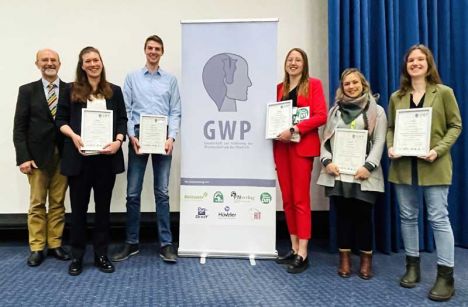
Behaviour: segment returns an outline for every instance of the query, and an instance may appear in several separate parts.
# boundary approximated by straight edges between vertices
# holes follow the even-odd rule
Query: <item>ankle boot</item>
[[[400,286],[407,288],[411,288],[415,287],[418,282],[420,282],[420,257],[406,256],[406,270],[405,274],[401,277],[400,282]]]
[[[361,252],[360,259],[360,266],[359,277],[366,280],[370,279],[373,277],[372,268],[372,253],[370,252]]]
[[[341,277],[346,278],[350,277],[351,273],[351,257],[350,259],[351,251],[349,250],[340,250],[339,253],[339,264],[338,275]]]
[[[453,267],[449,267],[441,265],[437,265],[437,277],[434,285],[430,291],[428,295],[429,299],[436,301],[446,301],[450,299],[455,293],[454,284],[453,271]]]

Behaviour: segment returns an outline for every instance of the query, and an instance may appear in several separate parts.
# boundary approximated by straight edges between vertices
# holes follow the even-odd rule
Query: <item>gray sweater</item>
[[[376,123],[372,137],[370,151],[365,160],[376,166],[367,180],[353,180],[357,183],[360,183],[362,191],[369,191],[384,192],[384,179],[380,163],[384,147],[387,127],[387,120],[384,109],[381,106],[377,105],[377,118]],[[330,187],[334,186],[336,180],[349,182],[352,177],[351,175],[342,175],[335,177],[327,173],[325,167],[322,166],[321,172],[317,182],[317,184]],[[333,153],[325,146],[325,142],[322,142],[321,147],[321,161],[333,158]],[[364,123],[362,114],[356,118],[356,129],[364,129]],[[346,128],[346,126],[341,119],[334,128]],[[330,148],[333,149],[334,139],[333,135],[330,140]],[[332,121],[328,120],[326,125],[329,125]]]

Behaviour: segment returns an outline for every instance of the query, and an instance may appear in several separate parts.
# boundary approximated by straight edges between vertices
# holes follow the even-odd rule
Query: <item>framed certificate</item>
[[[107,145],[112,142],[113,122],[113,110],[93,110],[84,108],[82,109],[81,128],[81,137],[83,144],[81,148],[82,152],[94,153],[103,149]]]
[[[156,154],[166,154],[165,148],[165,144],[167,137],[167,131],[168,121],[167,116],[157,115],[140,115],[140,131],[139,136],[140,148],[139,153]]]
[[[288,100],[286,101],[267,103],[266,131],[266,139],[276,139],[279,134],[283,131],[289,129],[292,125],[292,100]]]
[[[396,155],[405,156],[424,156],[428,154],[430,150],[430,138],[432,119],[432,108],[419,108],[417,109],[405,109],[397,110],[396,113],[393,148]]]
[[[359,167],[363,166],[365,162],[367,145],[368,131],[366,130],[336,128],[335,131],[333,149],[333,157],[332,161],[338,166],[340,173],[345,174],[354,175]]]

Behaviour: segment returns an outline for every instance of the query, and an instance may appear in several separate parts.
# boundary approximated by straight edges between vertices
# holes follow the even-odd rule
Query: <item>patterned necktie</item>
[[[53,118],[55,119],[55,117],[57,109],[57,96],[55,90],[55,84],[51,83],[49,83],[48,87],[47,85],[48,92],[48,96],[47,100],[49,109]]]

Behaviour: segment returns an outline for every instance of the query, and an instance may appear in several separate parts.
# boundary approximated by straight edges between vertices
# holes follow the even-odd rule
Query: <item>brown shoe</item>
[[[373,277],[372,268],[372,253],[366,252],[361,252],[360,259],[360,266],[359,277],[363,279],[368,280],[372,278]]]
[[[338,275],[341,277],[345,278],[349,278],[351,274],[351,257],[350,259],[351,251],[349,250],[340,250],[339,253],[339,264]]]

